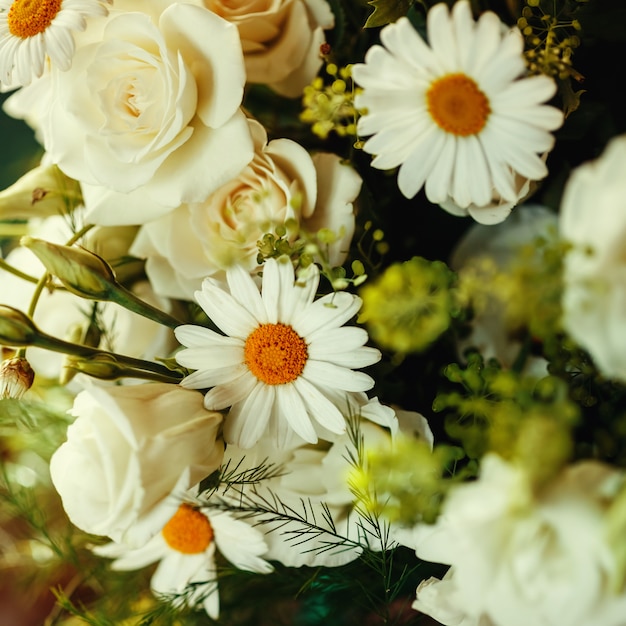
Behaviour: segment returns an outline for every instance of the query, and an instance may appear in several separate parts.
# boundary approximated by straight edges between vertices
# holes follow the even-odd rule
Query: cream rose
[[[107,387],[90,386],[79,393],[70,412],[76,419],[68,428],[67,439],[53,455],[50,464],[52,481],[62,500],[63,506],[72,523],[88,533],[107,536],[116,541],[140,543],[167,521],[150,517],[152,510],[170,494],[188,489],[219,467],[223,454],[223,443],[217,438],[222,419],[221,414],[203,409],[203,394],[166,383],[147,383],[138,385]]]
[[[626,259],[624,252],[626,228],[626,134],[611,140],[600,157],[575,169],[566,184],[561,203],[559,226],[561,237],[573,246],[566,256],[564,267],[564,291],[562,299],[564,328],[581,346],[589,352],[598,368],[605,376],[626,382]]]
[[[241,37],[248,82],[266,84],[279,94],[289,97],[301,96],[304,86],[310,83],[317,74],[322,64],[319,47],[325,42],[324,30],[334,27],[334,17],[326,0],[203,0],[208,8],[237,26]]]
[[[312,156],[299,143],[286,139],[278,139],[268,142],[265,130],[258,122],[250,120],[250,128],[255,144],[255,158],[238,176],[215,191],[205,202],[184,205],[169,214],[142,226],[131,249],[131,254],[147,259],[146,271],[155,290],[159,295],[190,300],[204,278],[221,273],[234,264],[241,265],[251,272],[257,271],[258,241],[266,234],[291,219],[307,232],[315,232],[324,227],[342,235],[329,249],[330,263],[340,266],[345,259],[354,231],[354,214],[353,203],[360,191],[361,179],[352,167],[343,164],[337,155],[323,153]]]
[[[245,117],[240,109],[245,81],[245,71],[240,41],[235,27],[202,6],[163,0],[119,0],[108,18],[94,19],[80,38],[70,69],[63,72],[52,69],[50,74],[50,106],[41,111],[40,123],[45,147],[51,160],[65,173],[83,184],[89,221],[103,225],[139,224],[158,216],[185,202],[200,201],[239,172],[252,159],[252,144]]]

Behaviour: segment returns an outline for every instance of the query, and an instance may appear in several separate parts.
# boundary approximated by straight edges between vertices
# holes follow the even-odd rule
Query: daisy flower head
[[[245,269],[236,265],[226,272],[227,286],[211,278],[204,279],[201,290],[195,293],[197,302],[223,334],[196,325],[183,325],[174,330],[178,341],[187,348],[176,353],[177,363],[194,371],[180,383],[186,388],[209,389],[204,398],[205,407],[219,411],[229,407],[224,424],[224,440],[241,448],[250,448],[267,432],[278,448],[285,447],[295,434],[311,444],[318,441],[315,423],[322,429],[338,434],[345,432],[345,403],[334,400],[339,395],[370,390],[375,384],[369,375],[353,370],[375,364],[382,356],[378,350],[364,345],[369,337],[363,328],[342,326],[357,313],[361,306],[361,298],[346,292],[331,293],[315,300],[319,279],[319,268],[311,264],[307,275],[296,282],[293,266],[287,258],[267,260],[263,268],[261,289]]]
[[[144,546],[135,549],[123,543],[109,543],[92,549],[97,555],[115,559],[110,568],[119,571],[136,570],[158,562],[150,583],[154,595],[168,597],[175,596],[172,601],[175,606],[202,606],[211,618],[218,619],[220,607],[215,556],[217,552],[239,569],[265,574],[273,571],[273,566],[261,557],[268,550],[263,534],[245,522],[237,519],[227,512],[207,509],[192,502],[173,504],[173,500],[164,505],[172,508],[172,515],[160,532],[150,538]]]
[[[363,149],[374,156],[371,166],[385,171],[399,166],[398,187],[405,197],[412,198],[424,187],[427,199],[435,205],[451,201],[461,209],[491,205],[495,198],[515,203],[521,199],[517,177],[533,180],[543,179],[549,172],[541,156],[552,148],[555,139],[550,132],[562,125],[563,115],[557,108],[543,104],[557,92],[554,80],[544,75],[527,76],[523,50],[523,37],[517,28],[506,29],[494,12],[485,10],[475,22],[468,0],[458,0],[450,10],[446,3],[435,4],[427,14],[427,44],[405,16],[383,28],[380,34],[381,45],[374,45],[367,52],[364,62],[353,67],[353,79],[363,89],[355,98],[355,106],[364,112],[357,124],[358,135],[371,137],[364,143]]]
[[[33,79],[42,76],[47,60],[63,71],[69,69],[75,47],[72,31],[83,31],[86,26],[86,18],[93,16],[107,16],[108,6],[112,0],[0,0],[0,85],[4,88],[14,88],[29,84]]]

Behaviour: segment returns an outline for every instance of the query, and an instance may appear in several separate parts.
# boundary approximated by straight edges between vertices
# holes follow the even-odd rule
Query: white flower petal
[[[313,427],[305,405],[295,386],[292,382],[291,384],[280,385],[276,390],[277,411],[279,417],[291,427],[291,429],[305,441],[309,443],[317,443],[317,436]]]
[[[243,346],[239,341],[239,345],[227,346],[212,346],[210,350],[206,350],[206,346],[195,348],[189,348],[179,351],[176,355],[176,361],[184,367],[192,369],[203,369],[214,370],[223,367],[227,368],[242,364],[244,359]]]
[[[273,566],[260,557],[267,552],[267,546],[262,533],[243,521],[235,518],[227,512],[211,511],[210,520],[215,532],[215,540],[218,549],[223,556],[237,568],[262,574],[273,572]]]
[[[308,352],[309,358],[320,360],[332,359],[332,355],[345,352],[351,351],[361,347],[368,341],[368,335],[364,328],[356,327],[330,328],[332,329],[323,328],[308,335]]]
[[[209,410],[220,410],[242,401],[254,388],[258,381],[247,369],[244,373],[232,378],[227,382],[225,382],[210,390],[204,397],[204,406]],[[190,376],[202,376],[204,373],[201,369]],[[186,378],[180,383],[184,386]]]
[[[292,320],[291,325],[301,337],[308,339],[313,333],[325,327],[328,328],[340,326],[353,317],[361,307],[361,298],[345,292],[328,294],[315,301]]]
[[[258,382],[246,396],[233,404],[225,420],[224,427],[224,438],[227,443],[236,445],[241,448],[247,449],[253,447],[265,432],[275,400],[276,391],[273,386]]]
[[[314,384],[322,387],[329,386],[346,391],[354,392],[370,390],[374,385],[374,380],[368,375],[362,372],[356,372],[347,368],[341,367],[332,363],[308,360],[304,370],[302,376]]]
[[[254,329],[258,326],[258,322],[251,313],[230,294],[224,291],[210,279],[205,279],[202,286],[202,290],[196,293],[196,299],[213,323],[221,329],[225,334],[245,340]]]
[[[427,12],[428,45],[420,36],[405,16],[381,29],[379,42],[367,51],[364,62],[354,66],[353,79],[361,89],[355,99],[356,106],[365,110],[358,120],[357,129],[361,136],[368,136],[362,149],[374,156],[370,166],[385,170],[399,167],[397,182],[401,194],[410,200],[423,188],[429,201],[456,215],[467,215],[492,223],[502,220],[528,192],[531,182],[546,177],[545,158],[555,141],[548,133],[562,125],[562,111],[544,104],[555,94],[556,82],[547,76],[526,77],[522,35],[517,28],[507,28],[493,11],[483,11],[474,22],[470,0],[458,0],[450,7],[444,2],[435,3]],[[431,89],[436,82],[443,89],[457,89],[451,81],[444,87],[450,76],[466,76],[486,98],[486,112],[476,111],[475,131],[464,124],[457,129],[449,112],[428,110],[439,105],[431,97]],[[477,104],[468,100],[468,107]]]
[[[338,407],[321,393],[313,384],[301,376],[294,383],[294,385],[300,395],[307,405],[309,413],[319,424],[333,433],[342,434],[346,431],[345,417]]]
[[[174,331],[177,339],[181,344],[187,347],[214,347],[241,346],[241,340],[221,335],[210,329],[189,324],[177,327]]]

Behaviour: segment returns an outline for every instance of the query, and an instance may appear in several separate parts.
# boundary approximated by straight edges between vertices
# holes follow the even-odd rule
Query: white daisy
[[[3,89],[13,88],[29,84],[33,79],[42,76],[48,57],[52,64],[62,71],[67,70],[70,66],[75,47],[72,32],[85,30],[87,16],[107,16],[109,0],[0,0],[0,83]]]
[[[547,76],[525,76],[522,35],[517,28],[506,30],[494,12],[486,11],[474,22],[468,0],[458,0],[450,11],[445,3],[436,4],[427,14],[428,46],[405,17],[381,29],[381,45],[374,45],[367,52],[364,63],[353,66],[353,78],[364,89],[355,99],[356,106],[365,111],[358,123],[358,134],[369,137],[363,149],[374,156],[372,167],[385,170],[399,166],[398,185],[404,197],[411,198],[423,187],[430,202],[440,204],[450,200],[462,209],[489,205],[496,199],[517,203],[520,197],[516,176],[537,181],[549,172],[541,155],[552,148],[555,138],[548,132],[562,125],[563,113],[556,108],[542,104],[555,95],[555,82]]]
[[[179,365],[195,370],[181,382],[184,387],[200,389],[211,388],[205,396],[205,407],[215,410],[230,409],[225,419],[224,435],[227,442],[243,448],[251,448],[267,430],[271,434],[277,446],[284,447],[294,432],[307,442],[316,443],[318,438],[313,419],[321,427],[337,434],[345,432],[344,403],[339,406],[332,399],[337,392],[356,392],[370,390],[375,383],[367,373],[352,371],[375,363],[382,357],[378,350],[364,346],[369,337],[363,328],[341,327],[356,314],[362,305],[359,297],[345,292],[332,293],[313,301],[319,282],[319,269],[312,265],[306,278],[295,281],[291,261],[270,259],[264,265],[261,292],[247,271],[237,265],[227,272],[228,292],[222,284],[210,278],[204,280],[201,291],[195,293],[196,300],[224,335],[203,327],[189,325],[178,327],[175,332],[180,343],[187,347],[175,355]]]
[[[110,567],[116,571],[135,570],[159,562],[149,584],[156,595],[179,596],[173,600],[175,605],[185,604],[192,607],[203,606],[207,614],[214,619],[219,618],[219,597],[215,557],[216,549],[227,560],[239,569],[260,573],[273,572],[273,566],[261,557],[268,549],[261,532],[226,512],[209,510],[184,501],[173,509],[174,513],[160,532],[152,537],[143,547],[133,548],[121,543],[111,543],[96,547],[92,551],[101,556],[115,559]],[[166,506],[172,506],[171,500]]]

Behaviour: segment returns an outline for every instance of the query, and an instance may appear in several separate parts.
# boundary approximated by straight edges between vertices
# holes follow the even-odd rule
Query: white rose
[[[67,174],[83,185],[89,221],[104,225],[139,224],[163,214],[184,202],[200,201],[240,171],[252,158],[252,143],[245,118],[240,109],[245,79],[242,51],[236,27],[201,6],[164,0],[118,0],[108,18],[94,19],[80,38],[70,69],[62,72],[50,69],[50,105],[42,112],[41,128],[48,156]]]
[[[323,0],[204,0],[206,6],[238,27],[242,43],[248,82],[268,85],[278,93],[288,97],[300,96],[305,86],[310,83],[317,74],[322,64],[319,47],[325,42],[324,30],[334,27],[334,17],[327,2]]]
[[[217,438],[222,419],[221,414],[203,409],[203,394],[166,383],[148,383],[128,386],[101,387],[91,386],[79,392],[70,411],[77,419],[68,427],[67,439],[53,455],[50,464],[52,481],[62,500],[63,506],[72,523],[85,532],[107,536],[116,541],[140,543],[168,520],[152,519],[149,513],[170,494],[188,489],[219,467],[223,454],[223,444]]]
[[[580,166],[574,170],[565,186],[560,209],[560,231],[562,238],[574,246],[566,256],[564,268],[564,291],[562,299],[564,328],[578,343],[590,353],[595,363],[605,376],[626,382],[626,258],[623,253],[626,230],[626,134],[611,140],[599,158]]]
[[[258,243],[264,234],[292,219],[308,232],[315,232],[324,227],[342,235],[329,248],[329,259],[332,265],[342,265],[354,232],[354,214],[353,203],[360,190],[362,180],[352,167],[343,164],[337,155],[322,153],[311,157],[303,147],[290,139],[275,139],[268,143],[266,131],[258,122],[250,120],[250,129],[255,142],[255,155],[251,163],[236,177],[218,189],[204,202],[184,205],[167,215],[142,226],[131,250],[131,254],[147,259],[146,268],[147,274],[156,292],[174,298],[191,299],[205,277],[222,273],[236,263],[254,274],[259,268],[257,263]]]
[[[418,528],[414,535],[414,547],[419,558],[452,566],[443,586],[434,593],[426,585],[418,589],[417,608],[439,618],[446,613],[450,620],[445,624],[458,624],[461,616],[467,617],[469,623],[493,622],[495,626],[560,626],[564,624],[571,626],[622,626],[626,602],[626,594],[616,592],[611,586],[617,563],[607,539],[607,508],[622,479],[618,470],[595,461],[579,462],[565,468],[550,484],[537,494],[532,491],[527,475],[520,469],[490,452],[481,460],[481,472],[478,480],[454,487],[444,502],[442,513],[434,526]]]

